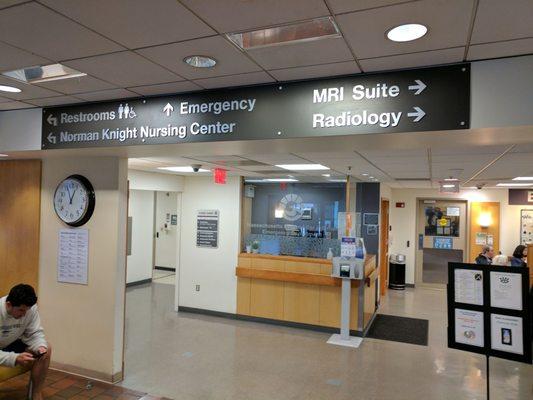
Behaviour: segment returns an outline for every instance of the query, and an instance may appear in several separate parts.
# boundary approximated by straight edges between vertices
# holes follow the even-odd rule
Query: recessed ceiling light
[[[511,180],[515,181],[533,181],[533,177],[516,177]]]
[[[217,63],[217,61],[213,58],[206,56],[197,55],[193,55],[187,57],[183,59],[184,62],[189,65],[196,68],[213,68]]]
[[[262,179],[245,179],[245,183],[263,183],[266,182]]]
[[[10,86],[0,85],[0,91],[14,93],[20,93],[21,91],[22,90],[15,87]]]
[[[523,187],[532,186],[533,184],[533,183],[499,183],[495,186],[504,187]]]
[[[257,30],[244,32],[230,33],[226,35],[233,43],[243,50],[273,46],[285,45],[300,42],[337,37],[341,36],[337,27],[334,22],[332,17],[323,17],[310,20]]]
[[[456,178],[445,178],[444,181],[458,181],[458,179]]]
[[[365,176],[369,176],[369,174],[367,173],[363,173],[360,175]]]
[[[280,165],[275,166],[283,169],[295,171],[314,170],[329,170],[329,168],[320,164],[284,164]]]
[[[86,74],[61,64],[50,64],[50,65],[30,67],[6,72],[3,72],[2,75],[26,83],[39,83],[64,79],[86,76]]]
[[[345,179],[330,179],[327,181],[331,182],[340,183],[345,183],[348,181]]]
[[[297,179],[289,178],[267,178],[269,179],[264,179],[265,182],[298,182],[298,180]]]
[[[332,175],[330,174],[322,174],[323,177],[328,177],[328,178]]]
[[[0,157],[8,157],[8,155],[6,154],[0,154]]]
[[[445,188],[453,188],[457,185],[451,184],[443,184],[442,187]]]
[[[370,179],[376,179],[372,176],[367,177]]]
[[[180,167],[158,167],[158,169],[170,171],[175,172],[195,172],[191,166],[182,166]],[[197,172],[210,172],[210,170],[200,168]]]
[[[415,40],[420,38],[424,36],[428,31],[427,27],[421,24],[413,23],[407,24],[400,25],[389,30],[386,34],[389,40],[396,42],[406,42]]]

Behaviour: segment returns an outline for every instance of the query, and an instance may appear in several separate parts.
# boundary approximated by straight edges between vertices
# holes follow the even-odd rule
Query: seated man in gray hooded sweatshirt
[[[21,365],[31,368],[32,394],[32,400],[42,400],[42,389],[50,361],[51,347],[46,341],[36,305],[37,297],[33,288],[29,285],[19,284],[12,288],[8,296],[0,298],[0,365],[10,367]]]

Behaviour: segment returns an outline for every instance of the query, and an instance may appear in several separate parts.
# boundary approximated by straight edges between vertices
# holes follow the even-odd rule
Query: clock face
[[[73,226],[80,226],[87,222],[90,218],[94,209],[95,199],[93,187],[87,179],[80,175],[74,175],[68,177],[60,183],[56,189],[54,196],[54,208],[59,218],[67,224]]]

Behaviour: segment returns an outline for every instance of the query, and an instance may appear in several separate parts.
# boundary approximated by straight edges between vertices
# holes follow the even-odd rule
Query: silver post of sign
[[[363,339],[360,337],[350,336],[351,280],[364,280],[364,255],[356,254],[356,241],[360,240],[353,237],[342,237],[342,245],[346,248],[353,246],[353,252],[350,248],[348,252],[341,251],[341,257],[333,257],[332,276],[342,279],[341,294],[341,319],[340,334],[333,334],[326,343],[357,348],[361,344]]]

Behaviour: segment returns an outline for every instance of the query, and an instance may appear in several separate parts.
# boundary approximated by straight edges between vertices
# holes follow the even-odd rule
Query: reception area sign
[[[359,75],[308,81],[216,90],[184,94],[77,105],[44,109],[42,121],[42,149],[124,146],[138,145],[306,137],[465,129],[469,128],[470,104],[470,64],[461,64],[451,66]]]

